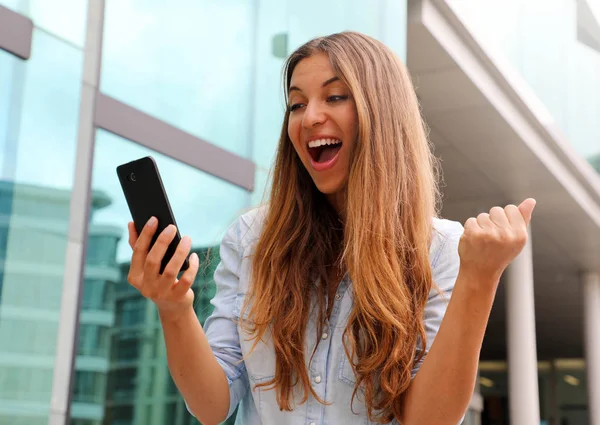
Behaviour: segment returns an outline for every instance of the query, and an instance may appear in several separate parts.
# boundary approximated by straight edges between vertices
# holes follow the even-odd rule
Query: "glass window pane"
[[[383,28],[381,22],[384,11],[381,2],[375,3],[369,0],[338,0],[323,2],[316,0],[308,0],[302,3],[302,7],[294,7],[293,13],[289,12],[290,26],[290,52],[313,37],[322,36],[347,30],[358,31],[381,40]],[[310,25],[305,24],[310,21]]]
[[[0,415],[0,424],[47,424],[51,394],[67,237],[69,210],[76,150],[82,63],[82,51],[42,31],[34,30],[31,60],[23,62],[0,50],[0,328],[0,406],[10,406],[10,411],[4,410]]]
[[[556,395],[560,418],[561,423],[576,424],[586,424],[590,423],[589,418],[587,384],[587,374],[585,368],[558,368],[556,371]]]
[[[525,88],[535,100],[539,99],[543,105],[536,106],[537,110],[547,108],[547,112],[566,135],[578,153],[584,157],[600,172],[600,119],[600,98],[589,94],[600,92],[600,53],[581,42],[578,38],[579,21],[586,18],[577,15],[586,9],[578,6],[577,2],[563,1],[548,2],[543,0],[532,0],[524,2],[517,0],[483,2],[472,0],[451,0],[450,5],[483,45],[487,52],[506,69],[514,69],[513,79],[520,76]],[[547,125],[553,122],[543,122]]]
[[[254,98],[253,108],[254,122],[258,124],[253,126],[253,147],[252,157],[257,165],[257,170],[266,174],[271,166],[275,153],[281,130],[285,108],[284,99],[282,95],[282,82],[281,75],[283,63],[289,49],[289,6],[287,2],[278,0],[266,0],[257,3],[257,17],[256,37],[257,41],[255,46],[256,70],[254,81],[254,92],[258,94]],[[261,188],[260,181],[256,181],[257,188]],[[262,194],[262,190],[256,190],[255,194]]]
[[[201,138],[245,157],[250,156],[252,121],[251,107],[253,64],[253,13],[251,0],[179,0],[176,7],[168,2],[149,2],[141,0],[107,0],[106,5],[101,88],[105,93]]]
[[[83,48],[85,40],[85,28],[87,16],[87,1],[77,0],[54,0],[50,1],[46,0],[0,0],[0,5],[4,6],[31,19],[36,27],[40,28],[79,47]]]
[[[166,191],[182,233],[191,236],[194,250],[203,262],[193,288],[198,295],[195,306],[201,322],[213,311],[210,302],[215,293],[213,274],[219,258],[217,248],[224,233],[232,222],[246,209],[251,196],[247,191],[100,129],[97,133],[94,161],[92,206],[79,332],[76,384],[74,390],[72,421],[90,419],[103,423],[171,423],[171,418],[165,415],[168,406],[183,406],[183,401],[173,387],[168,373],[163,336],[155,306],[143,297],[126,282],[132,250],[128,245],[127,224],[131,217],[116,174],[116,167],[121,164],[151,154],[158,164]],[[181,420],[189,415],[181,408]]]
[[[108,355],[110,333],[110,329],[106,326],[101,326],[96,324],[84,323],[80,325],[80,331],[78,339],[78,349],[77,354],[83,356],[107,357]]]
[[[87,371],[77,371],[76,373],[74,385],[73,400],[76,401],[88,403],[94,403],[102,400],[102,393],[104,390],[104,385],[102,373]]]
[[[110,205],[93,210],[92,227],[120,228],[120,237],[116,252],[116,260],[119,264],[129,260],[131,256],[131,249],[128,244],[127,223],[131,218],[115,169],[119,165],[151,154],[157,162],[166,191],[182,235],[189,235],[192,239],[194,247],[211,247],[219,243],[228,226],[242,213],[246,210],[250,196],[247,191],[163,155],[104,131],[98,131],[97,136],[94,168],[93,173],[93,186],[96,193],[103,193],[110,198]]]
[[[86,310],[107,310],[111,311],[114,307],[114,293],[116,282],[110,280],[92,279],[87,279],[84,281],[82,301],[82,308]]]
[[[500,424],[509,423],[508,390],[508,379],[506,371],[496,371],[480,370],[479,386],[479,390],[484,400],[484,409],[482,413],[482,423],[487,424]]]
[[[5,195],[5,200],[15,197],[27,185],[32,194],[19,200],[19,207],[32,212],[38,207],[38,198],[44,197],[44,218],[64,221],[68,214],[70,193],[61,190],[71,190],[75,161],[82,66],[82,52],[37,29],[33,35],[32,58],[25,63],[0,50],[0,81],[10,90],[0,90],[0,177],[5,184],[7,180],[20,183],[18,187],[12,188],[13,194]],[[48,186],[57,190],[50,192],[41,189]],[[6,186],[5,191],[10,191],[10,187]]]

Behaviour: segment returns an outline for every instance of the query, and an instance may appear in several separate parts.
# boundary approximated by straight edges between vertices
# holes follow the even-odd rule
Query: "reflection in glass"
[[[538,383],[540,398],[540,416],[542,424],[571,425],[588,425],[588,418],[585,363],[583,359],[555,359],[551,361],[538,361]],[[484,399],[484,410],[482,414],[482,425],[497,425],[510,423],[510,419],[508,403],[508,376],[505,362],[482,362],[479,372],[480,376],[479,380],[480,392]]]
[[[33,22],[35,26],[57,37],[74,44],[80,48],[84,48],[85,34],[85,29],[87,10],[87,1],[75,0],[0,0],[0,5],[4,6],[18,13],[29,17]]]
[[[176,7],[168,2],[147,2],[132,0],[116,0],[106,2],[101,88],[104,93],[221,147],[244,157],[251,156],[251,104],[253,68],[254,13],[252,9],[254,2],[249,0],[213,0],[207,1],[179,0]]]
[[[559,425],[585,425],[589,423],[587,400],[587,388],[586,369],[563,368],[558,370],[556,378],[558,409],[560,416]]]
[[[109,339],[109,328],[85,323],[80,325],[80,329],[78,339],[78,349],[77,354],[83,356],[108,357]]]
[[[39,30],[34,30],[31,60],[23,62],[0,50],[0,424],[47,424],[51,393],[67,239],[69,212],[77,138],[78,112],[81,81],[82,55],[79,50]]]
[[[103,381],[101,373],[89,371],[77,371],[75,377],[73,399],[75,401],[89,403],[95,403],[102,402]]]
[[[111,363],[108,379],[106,417],[119,416],[123,421],[127,419],[133,424],[157,424],[170,423],[177,424],[196,423],[185,410],[185,404],[168,372],[165,347],[160,323],[154,305],[137,293],[132,294],[117,290],[116,300],[116,304],[125,303],[131,307],[116,310],[116,325],[113,332]],[[214,297],[215,289],[212,277],[219,259],[217,246],[212,248],[194,248],[203,262],[193,288],[196,295],[195,309],[202,324],[212,311],[210,300]],[[125,272],[122,281],[117,284],[117,288],[128,285]],[[122,266],[124,273],[130,266],[125,262]],[[232,424],[235,418],[231,417],[227,423]],[[135,316],[133,322],[125,317]],[[124,409],[127,404],[132,409]],[[131,412],[131,416],[126,416],[127,412]]]
[[[238,215],[244,211],[250,197],[246,191],[155,152],[103,131],[97,131],[93,176],[93,197],[81,309],[77,360],[76,365],[78,380],[74,386],[71,421],[87,420],[90,425],[119,424],[152,425],[196,423],[189,414],[169,375],[162,331],[155,306],[126,282],[131,252],[128,242],[126,226],[131,217],[116,174],[116,166],[147,155],[152,155],[157,163],[175,215],[182,233],[191,236],[194,250],[202,260],[201,269],[193,287],[196,294],[196,310],[202,323],[212,310],[210,302],[216,292],[212,278],[218,259],[218,245],[223,234]]]
[[[93,172],[93,188],[98,193],[105,193],[110,199],[110,206],[94,209],[92,220],[93,226],[119,228],[121,238],[117,245],[116,260],[118,264],[128,261],[131,256],[131,249],[128,243],[127,222],[132,219],[116,174],[116,166],[151,154],[156,161],[177,222],[182,235],[190,235],[194,246],[212,246],[219,243],[224,233],[237,217],[246,210],[250,196],[247,191],[155,152],[102,130],[98,130]],[[127,290],[120,287],[117,291]]]
[[[510,75],[512,84],[522,76],[523,92],[529,91],[543,103],[547,112],[540,106],[536,107],[537,113],[549,114],[568,138],[577,152],[597,167],[600,155],[600,101],[598,96],[590,96],[590,93],[600,93],[600,53],[578,40],[578,26],[584,17],[578,15],[578,2],[533,0],[528,1],[510,0],[499,2],[482,2],[471,0],[450,0],[450,5],[482,44],[488,53],[507,70],[514,69],[514,75]]]

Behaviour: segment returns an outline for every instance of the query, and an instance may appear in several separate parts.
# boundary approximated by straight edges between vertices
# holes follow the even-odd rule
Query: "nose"
[[[322,124],[326,121],[327,117],[323,109],[323,105],[318,102],[311,102],[306,106],[302,121],[303,127],[309,129]]]

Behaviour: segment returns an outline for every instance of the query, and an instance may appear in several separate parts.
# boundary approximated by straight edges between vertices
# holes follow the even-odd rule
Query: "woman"
[[[274,169],[271,196],[267,206],[243,215],[229,230],[221,245],[221,262],[214,276],[218,291],[213,301],[215,309],[202,330],[192,306],[194,295],[190,288],[198,269],[198,257],[192,254],[190,267],[177,281],[176,273],[190,249],[191,241],[186,236],[162,276],[158,272],[160,261],[176,230],[172,226],[162,233],[151,250],[147,250],[157,222],[152,219],[138,237],[132,224],[128,225],[133,253],[129,282],[157,304],[164,332],[170,371],[191,412],[205,425],[221,423],[239,406],[237,424],[355,424],[399,422],[403,424],[458,424],[467,407],[474,387],[480,347],[500,275],[525,244],[528,224],[536,201],[532,199],[468,219],[464,225],[436,218],[437,189],[433,159],[408,73],[395,54],[375,39],[356,33],[346,32],[312,40],[294,52],[286,62],[284,88],[288,101]]]

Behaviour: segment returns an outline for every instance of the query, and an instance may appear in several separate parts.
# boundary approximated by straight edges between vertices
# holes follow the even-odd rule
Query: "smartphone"
[[[123,164],[117,167],[116,171],[138,234],[139,235],[149,219],[153,216],[158,219],[158,227],[152,239],[150,247],[154,245],[158,236],[170,224],[177,226],[177,234],[169,246],[161,262],[160,273],[162,274],[166,266],[174,254],[181,238],[156,162],[150,155],[128,163]],[[186,270],[189,266],[189,261],[187,257],[180,271]]]

